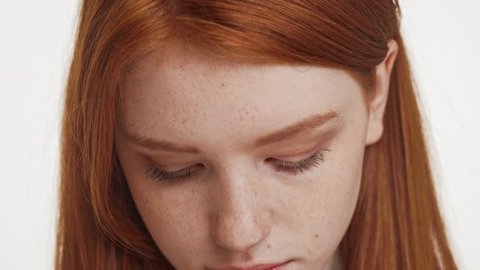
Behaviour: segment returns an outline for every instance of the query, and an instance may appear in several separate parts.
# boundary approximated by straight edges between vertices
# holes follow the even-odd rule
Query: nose
[[[211,228],[213,229],[213,238],[216,245],[231,252],[239,253],[247,251],[262,242],[270,233],[272,225],[271,215],[265,206],[264,198],[257,197],[259,185],[251,184],[250,180],[238,179],[229,179],[237,183],[230,183],[223,185],[227,187],[221,190],[217,190],[212,198],[214,198],[217,211],[214,214]]]

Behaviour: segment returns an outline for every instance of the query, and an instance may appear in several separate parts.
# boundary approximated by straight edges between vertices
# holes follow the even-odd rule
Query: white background
[[[78,4],[77,0],[12,1],[0,0],[0,228],[0,269],[53,269],[54,234],[56,210],[56,192],[58,184],[59,121],[61,113],[62,96],[73,43],[75,19]],[[461,269],[480,269],[480,254],[478,244],[480,240],[480,130],[479,126],[480,110],[480,21],[479,16],[480,0],[401,0],[404,15],[402,26],[414,69],[423,107],[427,114],[430,142],[440,200],[453,250]]]

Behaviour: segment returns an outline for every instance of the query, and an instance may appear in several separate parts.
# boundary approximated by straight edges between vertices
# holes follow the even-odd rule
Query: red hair
[[[360,1],[356,0],[221,0],[124,0],[108,1],[84,0],[81,8],[80,19],[66,93],[62,134],[60,208],[57,238],[56,269],[172,269],[147,231],[135,207],[116,157],[114,138],[117,126],[117,113],[123,82],[131,64],[173,41],[182,42],[198,49],[208,56],[247,62],[304,64],[340,68],[347,71],[363,85],[366,91],[372,89],[375,67],[383,61],[388,50],[387,42],[393,38],[399,45],[399,52],[393,69],[384,121],[384,133],[379,142],[366,148],[360,193],[357,206],[349,228],[341,243],[341,250],[348,269],[457,269],[449,247],[437,202],[422,126],[422,120],[413,86],[409,64],[399,29],[399,10],[397,1],[387,0]]]

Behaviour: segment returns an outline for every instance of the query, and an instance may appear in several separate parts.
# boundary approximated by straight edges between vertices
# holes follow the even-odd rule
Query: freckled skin
[[[124,102],[121,106],[122,125],[126,131],[161,140],[173,141],[178,144],[195,146],[201,153],[195,154],[142,150],[131,144],[120,133],[116,139],[118,155],[136,205],[157,246],[177,270],[197,270],[234,264],[271,263],[295,260],[285,269],[342,269],[337,248],[350,222],[358,196],[365,147],[377,141],[383,132],[381,125],[389,73],[388,67],[379,68],[379,93],[372,103],[365,103],[360,85],[344,71],[327,68],[283,65],[260,65],[218,61],[204,57],[181,46],[171,47],[164,55],[153,55],[141,62],[135,72],[128,77]],[[257,148],[251,145],[255,139],[312,115],[325,113],[329,111],[339,112],[338,119],[323,126],[313,135],[302,135],[295,139]],[[323,162],[311,169],[293,176],[276,170],[266,159],[273,158],[294,161],[308,158],[322,141],[320,136],[330,130],[336,130],[335,135],[328,143],[329,150]],[[163,170],[171,171],[202,163],[202,168],[187,179],[159,182],[144,174],[145,156],[159,164]]]

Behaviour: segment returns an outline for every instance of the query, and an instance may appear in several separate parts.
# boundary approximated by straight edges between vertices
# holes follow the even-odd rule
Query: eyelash
[[[331,150],[326,148],[322,148],[309,157],[303,160],[297,161],[288,161],[272,159],[272,163],[274,164],[276,170],[284,172],[290,175],[296,175],[305,171],[311,170],[315,167],[321,164],[325,159],[325,153]]]
[[[309,157],[303,160],[297,161],[289,161],[273,159],[274,158],[267,159],[275,166],[275,170],[281,172],[294,176],[304,172],[310,170],[319,165],[325,160],[325,153],[331,150],[326,148],[322,148]],[[171,172],[161,170],[150,164],[145,167],[145,175],[155,180],[164,181],[172,180],[177,179],[183,179],[188,177],[196,170],[192,168],[186,168]]]

